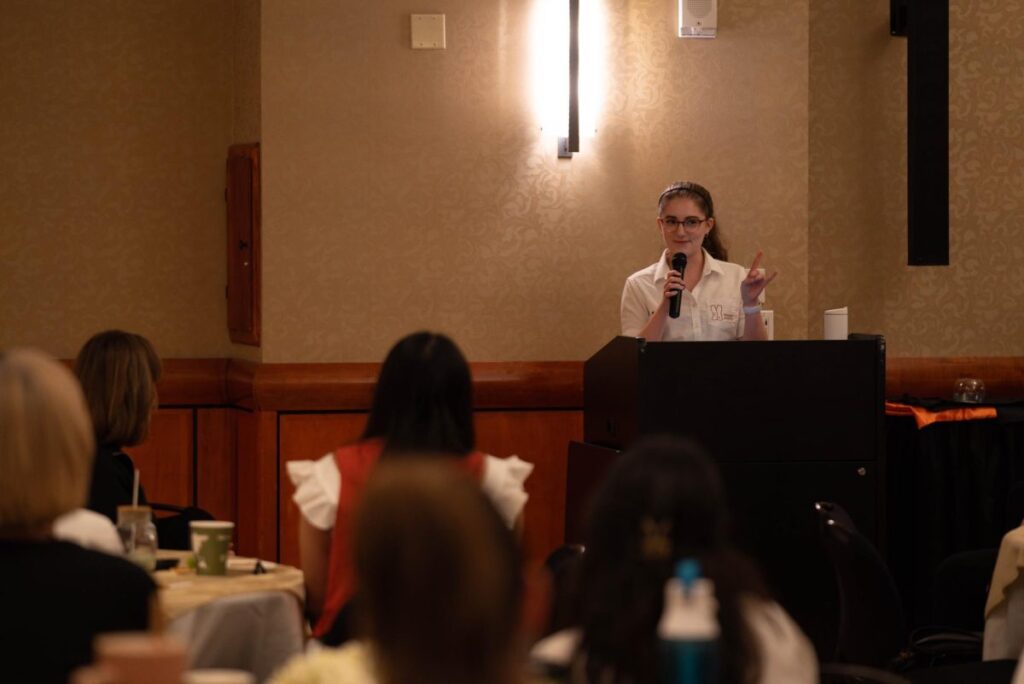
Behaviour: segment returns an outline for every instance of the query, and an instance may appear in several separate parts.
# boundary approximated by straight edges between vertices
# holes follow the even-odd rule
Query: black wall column
[[[908,74],[908,265],[949,265],[949,100],[949,7],[948,0],[910,0],[907,4]]]

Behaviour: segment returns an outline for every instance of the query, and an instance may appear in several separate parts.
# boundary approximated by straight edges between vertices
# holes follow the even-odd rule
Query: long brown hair
[[[704,187],[694,182],[688,181],[677,181],[666,188],[659,197],[658,206],[659,216],[663,212],[665,204],[670,200],[679,197],[692,199],[705,214],[705,218],[715,218],[715,223],[705,238],[703,246],[713,258],[724,261],[728,261],[728,253],[721,239],[721,232],[714,211],[714,204],[709,191]]]
[[[74,371],[82,386],[92,419],[97,443],[118,446],[131,446],[144,441],[148,435],[151,413],[156,403],[156,384],[161,374],[161,363],[151,343],[140,335],[117,330],[109,330],[95,335],[86,342],[76,358]]]
[[[353,552],[359,591],[356,604],[362,628],[374,648],[375,662],[386,684],[402,684],[413,681],[425,684],[508,684],[517,678],[518,648],[516,640],[522,590],[519,555],[514,538],[476,483],[448,460],[408,457],[381,461],[369,483],[356,516]]]
[[[760,664],[756,643],[742,612],[745,599],[767,599],[767,592],[753,563],[733,547],[728,537],[727,505],[716,465],[698,446],[677,437],[644,437],[616,462],[596,496],[590,516],[580,571],[580,607],[583,638],[580,656],[585,660],[587,682],[652,684],[658,680],[657,625],[663,609],[664,586],[678,560],[692,557],[700,562],[704,575],[714,581],[720,627],[720,683],[745,684],[759,680]]]

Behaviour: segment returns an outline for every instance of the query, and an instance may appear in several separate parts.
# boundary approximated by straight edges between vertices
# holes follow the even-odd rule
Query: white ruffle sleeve
[[[332,452],[317,460],[291,461],[286,464],[288,475],[296,489],[292,498],[299,508],[303,516],[312,526],[324,531],[332,529],[335,523],[342,481]],[[513,455],[503,459],[485,455],[482,488],[509,526],[513,527],[529,497],[524,488],[524,483],[535,467]]]
[[[306,521],[316,528],[325,531],[331,530],[335,523],[341,487],[341,477],[332,452],[317,460],[290,461],[286,463],[287,473],[296,490],[292,498],[299,508]]]
[[[485,459],[482,487],[505,521],[510,528],[514,526],[529,497],[524,488],[524,483],[534,469],[533,464],[523,461],[515,455],[502,459],[487,455]]]

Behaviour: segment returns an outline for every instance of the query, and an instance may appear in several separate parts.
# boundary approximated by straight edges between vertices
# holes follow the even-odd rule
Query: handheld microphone
[[[685,254],[681,252],[673,254],[671,262],[673,270],[677,271],[684,276],[687,262],[687,258]],[[678,318],[680,314],[681,302],[681,292],[677,291],[670,299],[670,303],[669,318]]]

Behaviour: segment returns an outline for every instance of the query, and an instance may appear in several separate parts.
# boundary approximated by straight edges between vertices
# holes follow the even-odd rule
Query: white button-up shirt
[[[668,318],[661,341],[705,341],[736,340],[742,337],[745,324],[740,286],[747,274],[747,269],[739,265],[714,259],[707,251],[703,249],[704,265],[701,278],[693,291],[685,290],[681,293],[680,315],[677,319]],[[635,273],[628,278],[623,289],[620,312],[622,336],[637,336],[650,319],[664,297],[664,286],[670,268],[665,251],[657,262]]]

